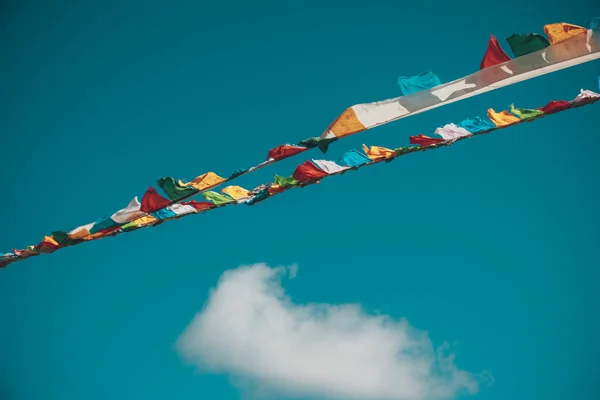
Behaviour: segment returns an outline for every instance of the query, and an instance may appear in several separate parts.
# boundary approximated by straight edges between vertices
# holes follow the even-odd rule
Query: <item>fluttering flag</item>
[[[227,195],[236,200],[241,200],[239,199],[245,198],[249,196],[249,191],[239,186],[228,186],[222,190],[222,194],[223,193]]]
[[[145,213],[151,213],[167,206],[171,204],[171,202],[159,195],[155,189],[150,186],[142,198],[141,206],[140,210]]]
[[[178,183],[174,178],[170,177],[165,177],[157,180],[157,184],[167,195],[171,201],[175,201],[192,196],[200,191],[192,186],[183,186]]]
[[[320,169],[328,174],[333,174],[341,172],[348,169],[350,168],[346,166],[341,166],[332,161],[326,160],[312,160],[313,163]]]
[[[297,167],[293,174],[293,178],[301,183],[305,183],[311,181],[317,181],[328,175],[327,172],[324,171],[315,166],[314,164],[309,161],[305,161],[305,162],[297,166]]]
[[[112,220],[119,224],[123,224],[133,220],[144,215],[144,213],[141,209],[141,204],[135,196],[130,202],[127,207],[116,212],[111,216]]]
[[[576,106],[580,106],[592,103],[592,102],[597,101],[598,98],[600,98],[600,94],[594,92],[589,90],[585,90],[581,89],[580,94],[578,94],[572,102],[572,104]],[[599,79],[599,87],[600,85],[600,77]]]
[[[183,187],[187,187],[191,186],[195,188],[199,191],[207,190],[217,186],[224,182],[226,180],[213,172],[208,172],[195,178],[192,182],[184,183],[180,180],[178,182],[179,185]]]
[[[488,47],[483,59],[480,64],[480,69],[491,67],[511,60],[511,59],[504,51],[501,47],[497,40],[495,36],[492,35],[488,43]]]
[[[435,133],[442,137],[445,141],[451,140],[455,140],[461,137],[465,137],[473,135],[472,133],[464,128],[458,126],[452,123],[444,125],[445,126],[435,129]]]
[[[495,124],[487,118],[477,117],[466,119],[459,123],[458,126],[465,129],[473,134],[491,130],[496,128]]]
[[[363,144],[363,150],[369,159],[374,160],[388,159],[395,156],[396,154],[394,150],[379,146],[371,146],[370,148]]]
[[[541,35],[533,33],[527,34],[514,34],[506,38],[506,42],[507,41],[515,57],[520,57],[537,51],[542,50],[550,46],[548,39]]]
[[[359,152],[355,150],[350,150],[341,156],[337,163],[340,165],[350,167],[356,167],[362,165],[371,161],[371,159]]]
[[[428,70],[423,72],[418,75],[409,77],[404,76],[398,77],[398,83],[401,89],[401,91],[405,96],[410,94],[429,89],[433,88],[441,84],[441,82],[437,75],[436,75],[430,70]]]
[[[422,134],[418,134],[420,135],[410,136],[409,140],[411,144],[415,144],[424,147],[430,146],[432,145],[441,143],[445,141],[443,138],[432,138]]]
[[[268,159],[280,160],[299,154],[309,149],[307,147],[292,145],[282,145],[276,147],[268,152]]]
[[[236,201],[234,199],[227,195],[211,191],[204,191],[206,192],[202,192],[202,195],[205,199],[206,200],[211,202],[216,205],[221,205]]]
[[[569,108],[570,108],[570,104],[568,101],[562,100],[558,100],[560,101],[552,101],[550,102],[540,109],[544,114],[551,114],[565,110]]]
[[[522,119],[529,119],[538,117],[538,116],[543,114],[543,111],[534,109],[515,108],[513,103],[510,106],[510,111],[518,117]]]
[[[495,112],[491,107],[488,111],[488,118],[498,127],[502,127],[514,124],[520,122],[520,118],[512,115],[507,111],[505,110],[499,112]]]
[[[554,24],[549,24],[544,26],[544,30],[548,37],[551,44],[554,45],[564,41],[580,34],[588,32],[583,27],[566,23],[556,23]]]

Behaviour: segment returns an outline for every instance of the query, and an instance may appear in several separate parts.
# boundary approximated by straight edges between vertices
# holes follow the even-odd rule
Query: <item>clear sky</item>
[[[199,373],[176,352],[175,344],[225,271],[245,264],[298,265],[298,277],[282,284],[294,303],[361,304],[367,312],[407,319],[414,328],[428,332],[434,346],[452,343],[458,367],[471,372],[489,371],[495,383],[482,386],[472,400],[600,399],[599,324],[600,163],[594,145],[598,128],[598,104],[560,114],[462,142],[448,148],[416,154],[291,191],[254,207],[230,207],[13,264],[0,273],[0,400],[237,399],[247,395],[228,373]],[[0,5],[0,133],[2,140],[0,252],[33,244],[54,230],[68,230],[118,210],[164,175],[190,179],[210,170],[227,177],[234,169],[259,163],[273,146],[317,135],[348,105],[399,96],[397,77],[431,69],[445,82],[477,71],[490,34],[496,35],[507,52],[506,35],[542,31],[543,24],[563,21],[581,25],[600,12],[594,1],[504,1],[488,6],[479,1],[450,2],[350,1],[236,1],[219,2],[7,1]],[[325,158],[336,159],[343,151],[365,144],[395,147],[408,144],[410,134],[432,134],[436,127],[509,106],[538,107],[553,99],[572,99],[581,88],[597,90],[600,63],[596,61],[456,103],[339,141],[332,146]],[[238,180],[249,188],[268,181],[276,173],[286,175],[307,157],[323,158],[316,150]]]

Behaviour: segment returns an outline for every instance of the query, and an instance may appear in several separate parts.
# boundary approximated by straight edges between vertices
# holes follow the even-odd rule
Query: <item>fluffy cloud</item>
[[[263,263],[228,271],[223,274],[203,310],[197,314],[178,340],[177,348],[185,359],[203,369],[230,374],[237,382],[241,382],[262,393],[280,396],[311,396],[352,399],[449,399],[461,393],[475,393],[478,389],[477,379],[471,374],[456,368],[452,356],[445,356],[442,349],[435,350],[427,335],[414,329],[404,320],[394,320],[388,316],[366,315],[357,304],[295,304],[286,296],[281,284],[287,270],[283,268],[271,268]],[[296,275],[295,267],[290,270],[291,275]]]

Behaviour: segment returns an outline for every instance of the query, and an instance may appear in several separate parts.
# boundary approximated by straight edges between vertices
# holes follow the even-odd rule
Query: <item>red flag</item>
[[[546,105],[543,107],[538,110],[540,110],[546,114],[550,114],[565,110],[570,108],[571,106],[569,102],[564,100],[560,100],[558,101],[551,101]]]
[[[309,149],[306,147],[291,145],[282,145],[274,148],[269,151],[267,160],[271,158],[277,160],[281,160],[293,156]]]
[[[188,202],[182,202],[181,204],[185,205],[189,205],[196,209],[198,211],[203,211],[216,207],[212,202],[208,202],[202,201],[204,202],[200,202],[193,200],[192,200]]]
[[[500,46],[497,39],[492,35],[488,43],[488,48],[483,59],[480,64],[480,69],[482,69],[503,63],[512,60],[503,50]]]
[[[151,213],[163,208],[171,204],[171,202],[158,194],[154,188],[150,187],[149,188],[144,195],[142,199],[140,210],[146,213]]]
[[[325,171],[323,171],[317,167],[309,161],[306,161],[302,164],[298,165],[296,169],[293,174],[293,178],[300,182],[305,182],[314,180],[318,180],[328,175]]]
[[[422,134],[421,134],[414,136],[410,136],[410,143],[419,145],[423,147],[439,143],[444,142],[444,138],[431,138]]]

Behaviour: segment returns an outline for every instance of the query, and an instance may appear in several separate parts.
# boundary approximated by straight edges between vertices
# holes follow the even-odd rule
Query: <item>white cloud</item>
[[[300,396],[354,399],[450,399],[461,393],[474,393],[478,391],[478,380],[471,374],[456,367],[452,356],[444,356],[443,348],[436,351],[425,333],[415,330],[404,320],[394,320],[388,316],[366,315],[357,304],[294,304],[285,294],[280,282],[286,273],[286,268],[271,268],[262,263],[224,272],[204,308],[193,320],[178,340],[177,347],[184,358],[202,369],[225,373],[257,391],[278,396]],[[296,275],[293,267],[290,275]]]

